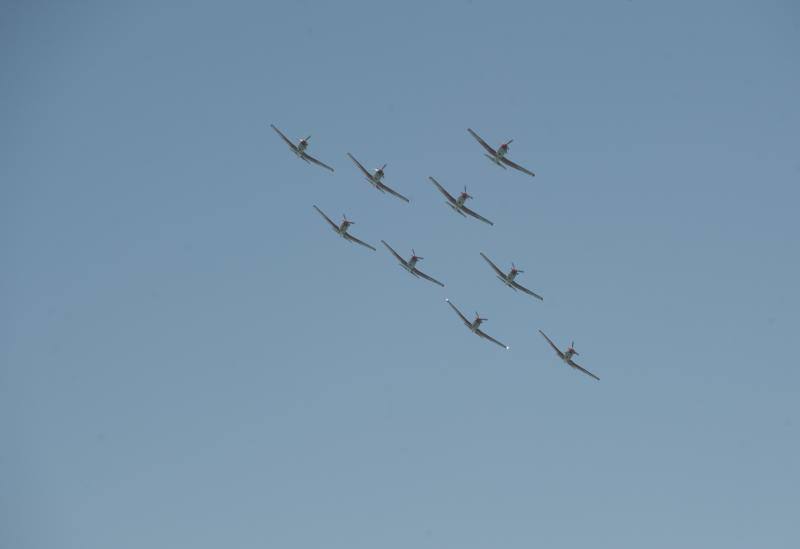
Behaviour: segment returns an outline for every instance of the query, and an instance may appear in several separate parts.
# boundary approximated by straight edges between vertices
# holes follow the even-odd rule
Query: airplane
[[[490,146],[479,136],[471,129],[467,128],[468,132],[480,143],[489,154],[484,155],[494,163],[504,169],[508,166],[534,177],[534,173],[506,158],[506,155],[509,149],[509,145],[514,141],[512,139],[500,145],[497,150],[494,149]]]
[[[437,180],[429,176],[429,179],[448,200],[447,204],[456,212],[465,217],[469,215],[490,225],[494,223],[481,216],[464,205],[467,199],[474,198],[468,194],[465,185],[464,192],[460,194],[458,198],[455,198],[440,185]]]
[[[409,199],[392,189],[382,182],[384,175],[384,171],[388,164],[385,164],[380,168],[375,169],[371,174],[349,151],[347,155],[357,166],[361,171],[369,182],[377,189],[382,192],[387,192],[408,203]]]
[[[308,146],[308,142],[311,137],[310,135],[300,140],[296,145],[290,140],[276,127],[272,124],[270,124],[271,128],[278,134],[295,154],[304,161],[318,165],[332,172],[335,172],[333,168],[306,153],[305,151]]]
[[[349,227],[355,223],[350,221],[343,214],[343,221],[338,226],[324,213],[315,205],[312,207],[314,207],[317,211],[330,225],[337,234],[346,240],[359,244],[376,252],[376,248],[364,242],[349,234],[348,231]]]
[[[511,270],[506,274],[501,271],[482,251],[480,254],[493,269],[500,280],[509,287],[515,290],[519,290],[540,300],[543,301],[543,298],[539,295],[524,287],[515,281],[516,276],[525,270],[517,269],[513,262]]]
[[[403,268],[416,277],[421,277],[434,283],[444,288],[444,284],[420,271],[416,267],[416,263],[424,258],[416,255],[414,250],[412,248],[412,257],[408,260],[403,259],[390,245],[383,240],[381,241],[384,245],[395,257]]]
[[[483,332],[479,327],[481,323],[489,320],[485,318],[481,318],[477,312],[474,321],[470,322],[459,310],[456,306],[451,303],[449,299],[444,300],[449,304],[462,320],[467,327],[475,334],[496,344],[507,350],[511,348],[507,346]]]
[[[569,348],[564,352],[560,351],[556,345],[539,329],[539,332],[548,342],[562,360],[570,366],[586,374],[599,381],[600,378],[579,365],[572,360],[572,357],[579,354],[574,348],[574,342],[572,342]]]

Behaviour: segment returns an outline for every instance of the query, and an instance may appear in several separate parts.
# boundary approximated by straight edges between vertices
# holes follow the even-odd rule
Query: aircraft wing
[[[368,170],[357,160],[356,160],[354,156],[348,152],[347,154],[348,156],[357,166],[368,179],[372,180],[372,176]]]
[[[438,285],[444,288],[444,284],[415,268],[413,270],[414,274],[415,274]]]
[[[304,152],[303,151],[302,156],[302,157],[308,161],[313,163],[326,169],[332,172],[334,172],[333,168]]]
[[[570,359],[569,363],[571,366],[579,370],[593,378],[599,381],[601,379],[595,375],[571,360]]]
[[[478,219],[490,225],[493,225],[493,222],[492,222],[473,211],[465,206],[462,206],[461,209],[466,213],[477,219]]]
[[[455,204],[457,203],[456,199],[439,184],[434,178],[429,176],[429,180],[434,183],[434,184],[443,195],[447,198],[449,202]]]
[[[490,146],[479,136],[475,133],[472,129],[468,128],[467,131],[485,148],[487,152],[493,156],[497,156],[497,152]]]
[[[298,150],[296,145],[290,140],[276,127],[272,124],[270,124],[271,128],[279,135],[292,150],[296,151]]]
[[[374,251],[377,249],[370,245],[347,233],[342,234],[346,239],[350,241],[361,245],[370,249]]]
[[[471,326],[471,324],[467,318],[448,300],[450,299],[446,299],[446,301],[451,307],[458,315],[467,326]]]
[[[539,331],[539,332],[548,342],[558,355],[559,357],[563,359],[565,355],[561,352],[555,344],[540,330]]]
[[[507,350],[511,348],[504,344],[493,338],[481,330],[477,328],[476,332],[479,336],[492,342],[506,349]]]
[[[381,240],[381,244],[382,242],[386,248],[394,255],[396,259],[404,265],[407,265],[407,261],[403,258],[387,243],[383,240]]]
[[[382,190],[384,190],[406,202],[410,202],[409,199],[397,192],[392,189],[383,183],[378,181],[377,186]]]
[[[480,254],[490,265],[497,274],[499,276],[505,279],[506,278],[506,274],[501,271],[483,252],[480,252]]]
[[[501,157],[500,160],[505,164],[517,170],[527,174],[533,177],[535,174],[523,167],[504,157]]]
[[[511,281],[512,286],[519,290],[540,300],[543,301],[543,298],[539,295],[526,288],[518,283],[514,281]]]
[[[329,223],[334,230],[338,232],[339,228],[332,220],[315,205],[313,207],[316,209],[319,214],[323,216],[325,220]]]

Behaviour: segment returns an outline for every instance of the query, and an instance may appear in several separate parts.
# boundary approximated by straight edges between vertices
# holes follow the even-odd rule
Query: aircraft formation
[[[503,169],[511,168],[534,178],[535,173],[507,158],[512,139],[499,145],[496,149],[492,147],[469,127],[468,132],[485,150],[484,156],[497,166]],[[473,198],[465,189],[456,197],[433,177],[429,176],[429,180],[444,197],[447,205],[456,213],[464,217],[471,217],[492,226],[493,222],[479,214],[465,205],[466,201]],[[348,151],[347,155],[367,181],[378,191],[389,194],[407,203],[411,200],[396,190],[384,183],[386,163],[370,172],[367,168]],[[542,301],[543,297],[517,282],[517,276],[525,272],[512,263],[510,271],[504,272],[484,253],[480,252],[481,257],[486,261],[500,281],[508,287]],[[296,156],[307,163],[316,165],[333,173],[335,169],[306,152],[309,146],[310,135],[295,143],[274,125],[270,123],[271,128],[275,131]],[[441,287],[446,286],[442,282],[423,272],[417,266],[418,262],[424,259],[413,250],[410,258],[406,259],[385,241],[381,240],[388,252],[392,254],[402,268],[415,277],[424,279]],[[376,252],[376,247],[349,233],[349,229],[355,223],[343,215],[340,224],[336,223],[315,204],[314,208],[337,235],[351,243],[357,244]],[[480,325],[488,320],[476,312],[474,319],[470,321],[447,297],[446,302],[469,330],[479,337],[508,350],[510,347],[484,332]],[[575,362],[573,357],[578,355],[573,342],[563,351],[541,330],[537,330],[557,355],[566,365],[599,381],[599,377]]]

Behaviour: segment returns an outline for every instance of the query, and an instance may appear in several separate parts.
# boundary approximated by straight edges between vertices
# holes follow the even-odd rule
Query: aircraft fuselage
[[[461,209],[462,205],[463,207],[463,202],[456,205],[455,205],[448,201],[449,202],[444,202],[449,206],[457,213],[461,215],[466,217],[466,215]]]
[[[496,154],[492,155],[490,154],[484,153],[487,158],[497,165],[505,169],[506,167],[502,162],[502,158],[506,155],[508,151],[508,147],[501,146],[497,150]]]
[[[497,278],[501,280],[504,284],[513,289],[516,290],[511,282],[512,279],[506,276],[503,276],[497,275]]]
[[[371,185],[382,192],[386,192],[382,189],[380,185],[380,181],[382,176],[379,177],[377,174],[373,173],[368,177],[365,178]]]

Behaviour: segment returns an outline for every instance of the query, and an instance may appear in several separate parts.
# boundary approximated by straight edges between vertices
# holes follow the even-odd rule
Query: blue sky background
[[[798,547],[800,417],[798,365],[800,150],[800,11],[796,2],[255,2],[4,2],[0,12],[0,293],[0,546],[11,548],[364,548]],[[372,252],[337,239],[311,206],[357,221],[352,234],[426,256],[420,267],[448,285],[443,289],[405,274],[384,249]],[[514,137],[510,157],[538,172],[535,179],[491,166],[465,128],[472,127],[494,144]],[[454,215],[426,179],[431,174],[455,192],[467,184],[474,209],[496,222],[494,228]],[[349,150],[370,168],[388,162],[386,182],[413,199],[409,205],[372,190],[344,155]],[[508,290],[493,277],[479,250],[506,268],[513,260],[526,271],[519,280],[546,297],[543,303]],[[271,122],[295,139],[312,133],[310,152],[336,167],[335,175],[296,160],[268,126]],[[485,330],[512,347],[506,352],[469,334],[443,300],[491,318]],[[582,364],[602,377],[599,383],[563,366],[536,332],[541,328],[562,346],[575,339]]]

